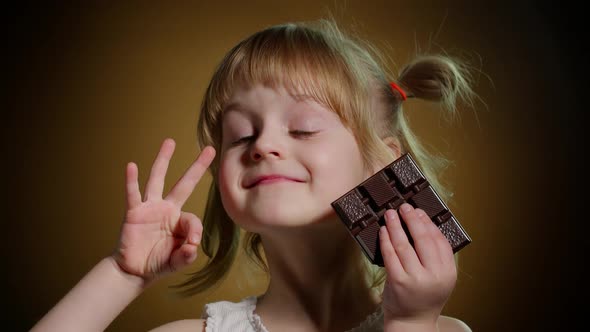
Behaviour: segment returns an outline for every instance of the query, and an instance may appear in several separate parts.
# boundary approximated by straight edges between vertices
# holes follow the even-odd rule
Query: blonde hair
[[[337,113],[344,124],[353,132],[362,152],[362,158],[367,168],[378,162],[393,161],[391,152],[382,139],[389,136],[399,139],[402,151],[411,153],[432,184],[445,200],[450,194],[441,186],[437,176],[441,168],[445,166],[445,159],[429,154],[411,131],[401,106],[403,100],[399,93],[391,89],[389,83],[395,81],[409,96],[439,102],[451,115],[455,110],[455,102],[458,97],[470,101],[473,93],[470,87],[470,77],[466,65],[445,55],[421,55],[404,67],[397,79],[386,71],[383,58],[375,48],[361,39],[344,34],[333,20],[321,20],[308,23],[292,23],[274,26],[258,32],[243,40],[228,52],[216,69],[203,99],[197,128],[198,142],[201,149],[210,144],[219,152],[221,147],[221,123],[224,107],[237,86],[250,86],[258,83],[273,87],[282,86],[295,95],[309,96]],[[240,230],[225,212],[217,185],[220,158],[218,153],[210,168],[214,180],[210,188],[203,220],[204,225],[202,249],[209,259],[204,268],[194,273],[185,281],[177,286],[186,295],[203,292],[222,280],[232,265],[239,251]],[[247,233],[245,237],[245,252],[267,272],[259,234]],[[367,264],[369,279],[374,287],[382,285],[384,272]],[[374,100],[378,100],[382,112],[376,110]]]

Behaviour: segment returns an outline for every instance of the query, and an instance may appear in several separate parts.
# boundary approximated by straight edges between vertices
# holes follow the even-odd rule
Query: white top
[[[251,295],[236,303],[227,301],[223,301],[206,304],[203,311],[201,318],[206,320],[206,332],[269,332],[264,326],[260,317],[254,311],[256,307],[257,297]],[[383,332],[383,313],[380,306],[377,311],[368,316],[359,326],[345,332]]]

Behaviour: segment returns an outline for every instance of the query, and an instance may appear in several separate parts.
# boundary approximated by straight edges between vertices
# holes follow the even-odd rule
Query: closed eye
[[[251,136],[246,136],[242,137],[235,141],[230,144],[234,145],[238,145],[249,142],[250,140],[254,139],[254,135],[249,135]]]
[[[299,138],[308,138],[318,133],[318,131],[308,131],[298,130],[294,130],[289,132],[292,136]],[[248,135],[250,136],[246,136],[242,137],[235,141],[230,144],[233,146],[248,143],[255,139],[255,135]]]
[[[290,131],[290,134],[296,137],[303,138],[308,138],[318,133],[318,131],[308,131],[296,130],[292,130],[294,131]]]

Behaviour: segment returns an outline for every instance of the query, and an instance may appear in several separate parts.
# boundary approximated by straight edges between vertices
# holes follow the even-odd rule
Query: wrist
[[[121,267],[114,256],[109,256],[104,259],[108,264],[112,266],[116,274],[122,278],[122,279],[131,284],[131,286],[138,289],[143,290],[147,288],[151,285],[153,281],[134,274],[131,274]]]

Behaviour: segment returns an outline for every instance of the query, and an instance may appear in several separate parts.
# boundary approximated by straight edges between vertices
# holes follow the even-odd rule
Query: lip
[[[296,182],[304,182],[302,180],[288,176],[279,174],[264,174],[266,175],[257,176],[246,182],[245,187],[246,189],[250,189],[259,185],[268,184],[279,182],[287,181]]]

